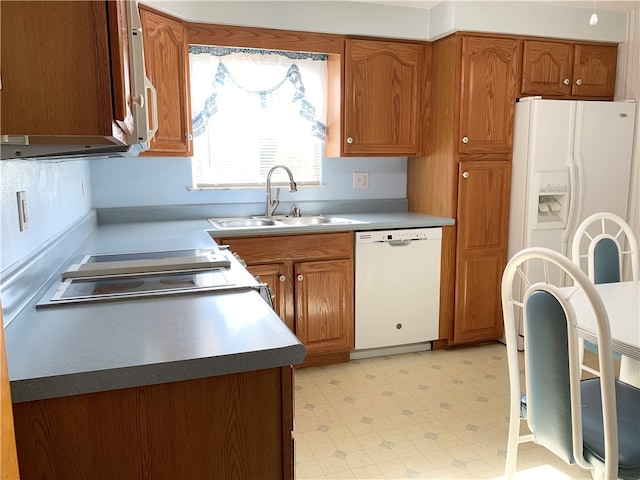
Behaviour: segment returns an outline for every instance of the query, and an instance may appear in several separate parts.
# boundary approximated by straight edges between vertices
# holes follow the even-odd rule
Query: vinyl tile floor
[[[509,386],[506,348],[501,342],[479,346],[393,355],[355,360],[345,364],[297,369],[295,375],[295,471],[297,480],[326,479],[503,479],[507,443]],[[588,472],[567,464],[545,449],[531,442],[519,445],[516,480],[591,479]]]

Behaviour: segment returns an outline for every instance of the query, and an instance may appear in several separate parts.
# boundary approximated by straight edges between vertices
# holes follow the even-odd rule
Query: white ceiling
[[[595,0],[596,10],[631,11],[631,10],[640,9],[640,0]],[[426,0],[354,0],[352,1],[361,1],[367,3],[376,3],[417,8],[424,8],[428,9],[443,1],[452,1],[450,0],[436,0],[434,1]],[[562,1],[552,0],[527,0],[530,1],[544,2],[552,5],[565,6],[584,8],[593,8],[594,4],[593,0],[566,0]],[[523,0],[514,0],[518,2]]]

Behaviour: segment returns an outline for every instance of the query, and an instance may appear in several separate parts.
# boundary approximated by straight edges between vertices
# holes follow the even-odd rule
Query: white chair
[[[510,382],[510,421],[505,472],[508,480],[515,476],[518,444],[534,440],[568,463],[592,470],[594,478],[616,479],[640,479],[640,389],[615,380],[611,344],[611,336],[606,310],[592,282],[571,260],[549,249],[537,247],[524,250],[513,256],[506,266],[502,281],[502,300]],[[585,295],[596,318],[599,355],[599,377],[582,380],[575,312],[570,302],[575,295]],[[520,309],[524,323],[526,398],[522,395],[519,357],[517,342],[516,313]],[[525,272],[535,270],[544,272],[544,280],[531,283]],[[558,284],[563,273],[574,282],[572,287],[561,289]],[[521,420],[526,419],[531,434],[520,434]]]
[[[572,246],[572,259],[588,276],[595,283],[609,283],[623,281],[625,264],[630,268],[630,280],[640,280],[640,257],[637,239],[631,228],[620,216],[607,212],[600,212],[587,217],[578,227],[574,235]],[[621,360],[619,379],[640,387],[640,363],[623,355]],[[592,369],[583,364],[584,342],[581,342],[580,359],[584,370],[594,373]],[[629,319],[629,321],[638,321],[638,319]]]

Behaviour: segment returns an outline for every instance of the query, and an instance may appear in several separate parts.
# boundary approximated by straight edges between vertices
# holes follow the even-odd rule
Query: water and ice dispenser
[[[535,224],[537,228],[565,228],[569,210],[570,179],[568,170],[562,171],[542,171],[536,173],[536,187],[535,192],[537,204],[537,218]]]

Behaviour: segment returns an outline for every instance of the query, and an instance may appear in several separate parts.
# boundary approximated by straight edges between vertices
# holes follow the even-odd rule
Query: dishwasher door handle
[[[412,240],[391,240],[386,242],[384,242],[391,246],[407,246],[411,244]]]

